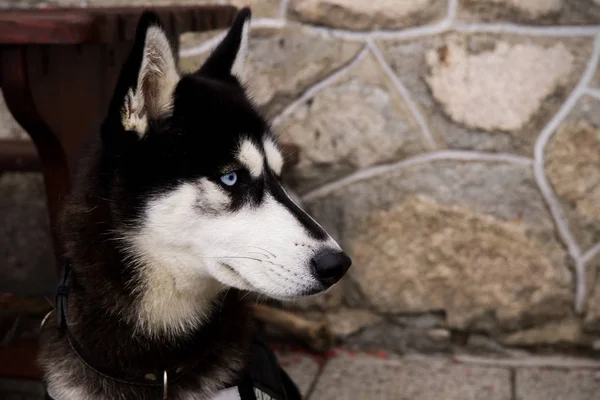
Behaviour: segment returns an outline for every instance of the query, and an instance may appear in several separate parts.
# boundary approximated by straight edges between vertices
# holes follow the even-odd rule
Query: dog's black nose
[[[317,254],[312,260],[313,271],[316,277],[323,285],[327,287],[331,286],[341,279],[351,265],[352,261],[344,252],[337,251],[325,250]]]

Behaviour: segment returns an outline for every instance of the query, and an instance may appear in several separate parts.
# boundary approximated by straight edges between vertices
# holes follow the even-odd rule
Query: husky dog
[[[251,316],[240,294],[247,291],[282,300],[320,293],[339,281],[352,262],[325,230],[290,199],[283,187],[280,176],[284,160],[273,133],[246,94],[244,72],[251,10],[242,8],[225,37],[202,66],[195,73],[180,75],[168,40],[156,16],[148,12],[141,17],[132,51],[120,74],[107,114],[97,133],[93,134],[62,216],[61,228],[71,271],[70,284],[63,311],[57,309],[58,319],[50,318],[42,329],[40,358],[49,395],[56,400],[105,399],[160,399],[168,381],[168,399],[206,399],[237,383],[246,366],[252,329]],[[145,371],[166,371],[169,377],[146,372],[147,386],[134,378]]]

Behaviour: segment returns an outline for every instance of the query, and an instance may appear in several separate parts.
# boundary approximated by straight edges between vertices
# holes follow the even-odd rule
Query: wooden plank
[[[0,44],[79,44],[98,40],[98,31],[94,24],[94,16],[88,12],[77,10],[70,10],[66,11],[60,10],[49,11],[31,10],[0,12]]]
[[[237,11],[236,7],[224,5],[197,6],[135,7],[116,7],[81,9],[18,10],[0,12],[0,44],[24,45],[31,44],[57,44],[68,45],[114,43],[133,40],[139,18],[146,9],[150,9],[156,12],[171,35],[176,35],[190,31],[205,31],[225,28],[230,25]]]

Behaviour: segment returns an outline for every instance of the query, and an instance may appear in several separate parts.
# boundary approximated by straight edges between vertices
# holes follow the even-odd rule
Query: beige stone
[[[596,0],[461,0],[461,7],[459,7],[457,18],[463,21],[508,21],[522,23],[544,25],[570,25],[597,24],[600,19],[600,7]]]
[[[465,347],[465,349],[470,353],[492,355],[490,354],[505,356],[526,356],[525,351],[512,349],[504,346],[496,339],[492,338],[487,335],[483,335],[474,333],[469,333]]]
[[[527,16],[534,18],[550,14],[560,12],[564,0],[468,0],[469,3],[476,4],[491,4],[500,5],[513,8],[523,13],[527,14]]]
[[[362,168],[380,163],[398,160],[425,150],[424,141],[419,128],[400,95],[390,88],[394,87],[374,58],[369,55],[333,85],[321,91],[302,104],[276,127],[281,135],[281,140],[295,143],[301,147],[300,160],[290,177],[300,193],[312,188],[324,182]]]
[[[532,157],[535,141],[542,129],[556,113],[578,81],[585,68],[591,54],[592,42],[587,38],[564,38],[502,34],[466,34],[453,32],[445,34],[407,40],[380,40],[378,44],[395,73],[409,92],[427,123],[436,141],[440,146],[449,148],[493,152],[504,152]],[[436,100],[426,80],[429,71],[426,62],[428,53],[439,53],[429,57],[447,79],[451,75],[442,62],[448,56],[452,56],[448,51],[447,43],[452,43],[469,51],[463,62],[463,66],[471,66],[470,57],[479,55],[488,60],[497,56],[495,50],[499,43],[507,43],[510,49],[520,46],[536,46],[544,50],[563,47],[574,57],[571,72],[564,85],[557,87],[556,91],[543,100],[521,129],[514,131],[488,130],[465,125],[462,121],[474,119],[477,124],[485,127],[506,125],[506,121],[499,116],[500,110],[494,107],[494,98],[499,97],[506,103],[506,95],[510,93],[519,94],[521,90],[510,87],[511,82],[506,82],[504,78],[508,76],[516,76],[515,71],[504,71],[499,75],[491,78],[506,84],[489,87],[488,99],[483,99],[484,112],[478,102],[470,111],[473,115],[461,116],[462,120],[449,119],[445,106]],[[460,81],[456,81],[457,92],[450,95],[444,87],[444,99],[448,104],[454,103],[455,107],[466,112],[465,100],[474,101],[473,96],[467,93],[465,89],[472,89],[481,94],[479,87]],[[514,110],[514,105],[508,100],[508,107],[516,118],[511,120],[519,122],[526,117],[522,110]],[[554,69],[554,64],[549,66],[543,60],[538,67]],[[508,69],[515,69],[512,65],[503,64]],[[489,78],[492,75],[485,71],[483,75]],[[514,104],[520,104],[521,100],[515,99]],[[482,77],[473,76],[478,82]],[[524,96],[531,100],[531,94]],[[498,66],[490,66],[494,71]],[[541,88],[536,88],[534,92],[539,92]],[[493,119],[489,123],[488,116]]]
[[[475,54],[469,54],[465,43],[449,41],[443,49],[430,50],[427,55],[427,63],[431,71],[426,79],[434,97],[442,104],[446,113],[455,121],[475,129],[511,131],[520,130],[538,110],[545,99],[566,83],[573,67],[574,57],[561,43],[545,48],[530,44],[511,44],[501,41],[497,42],[493,50]]]
[[[333,333],[336,337],[343,338],[357,332],[366,326],[372,325],[380,321],[381,317],[366,310],[345,308],[335,311],[329,312],[326,317]]]
[[[564,320],[552,322],[534,328],[512,333],[498,338],[502,343],[512,346],[528,346],[551,345],[566,345],[591,346],[594,340],[584,333],[582,327],[582,321],[575,318],[569,318]]]
[[[261,17],[270,18],[277,18],[280,13],[280,0],[225,0],[225,4],[230,4],[235,6],[238,8],[242,8],[247,6],[251,8],[253,18]]]
[[[588,285],[588,295],[584,320],[584,328],[587,332],[591,332],[597,335],[600,331],[600,252],[588,262],[586,266],[586,276]]]
[[[446,352],[452,348],[451,335],[449,331],[445,329],[422,329],[402,327],[385,320],[381,322],[365,326],[361,330],[343,339],[343,345],[353,349],[364,350],[372,350],[379,351],[384,350],[400,354],[404,354],[416,352],[437,353],[442,352]]]
[[[383,312],[420,312],[443,309],[447,312],[448,323],[452,328],[463,329],[486,326],[488,317],[501,326],[514,327],[530,323],[527,318],[557,318],[566,314],[571,306],[570,279],[563,271],[557,270],[535,242],[526,236],[518,226],[476,214],[462,207],[444,207],[424,197],[414,197],[386,211],[374,212],[365,222],[372,230],[356,237],[353,252],[355,268],[351,270],[352,275],[374,307]]]
[[[357,30],[378,29],[397,29],[426,23],[441,16],[446,6],[445,2],[437,0],[406,0],[402,1],[392,0],[379,0],[375,1],[361,0],[290,0],[290,11],[292,16],[305,22],[337,28]]]
[[[5,139],[27,139],[30,137],[15,120],[11,113],[8,109],[1,92],[0,93],[0,138]]]
[[[569,223],[571,229],[579,240],[580,244],[586,249],[600,241],[600,128],[585,120],[564,122],[547,145],[545,160],[545,170],[548,178],[555,192],[562,201],[563,206],[566,210]],[[600,108],[600,103],[596,102],[596,113]]]
[[[347,42],[335,39],[329,36],[312,33],[295,24],[290,24],[282,29],[272,29],[252,30],[249,51],[248,64],[248,85],[254,101],[258,104],[268,117],[273,117],[308,88],[326,77],[344,65],[357,55],[363,45],[356,42]],[[192,70],[198,67],[209,54],[205,54],[181,59],[182,69]],[[200,43],[195,35],[186,40],[186,47],[191,47]],[[203,39],[209,39],[206,34]]]
[[[438,160],[405,167],[387,168],[376,174],[348,181],[330,190],[310,194],[303,199],[310,212],[342,245],[354,260],[346,279],[353,283],[344,287],[345,303],[350,298],[361,298],[381,313],[395,312],[414,313],[429,311],[445,313],[448,324],[442,328],[487,332],[493,337],[506,333],[543,326],[572,316],[574,282],[565,249],[560,241],[552,218],[535,182],[531,166],[492,162]]]
[[[363,45],[357,42],[347,42],[335,39],[330,36],[312,33],[295,24],[291,24],[281,30],[264,31],[251,41],[249,51],[249,85],[254,99],[269,116],[273,116],[294,100],[305,90],[323,79],[347,63],[357,55]]]

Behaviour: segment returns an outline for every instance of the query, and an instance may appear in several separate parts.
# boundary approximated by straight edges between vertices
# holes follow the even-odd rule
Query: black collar
[[[71,348],[80,361],[90,370],[107,379],[129,385],[162,388],[165,395],[169,384],[173,383],[199,364],[199,360],[191,365],[181,365],[173,367],[155,370],[115,369],[94,359],[83,347],[68,327],[68,298],[72,282],[72,269],[71,265],[68,261],[64,267],[60,281],[57,287],[56,296],[56,308],[57,326],[60,331],[65,333]]]

